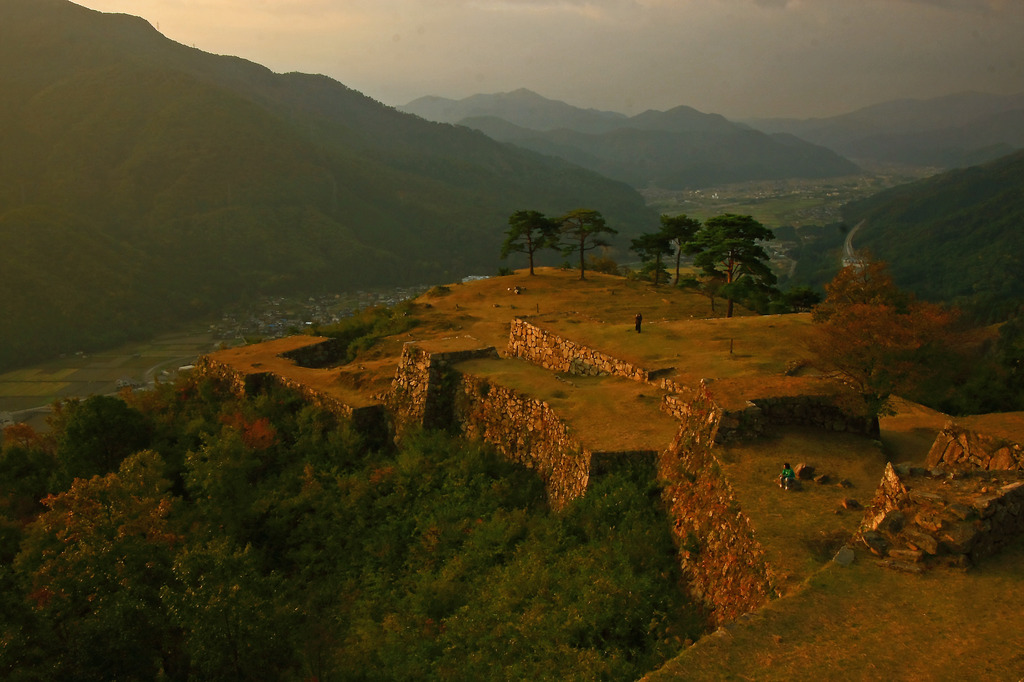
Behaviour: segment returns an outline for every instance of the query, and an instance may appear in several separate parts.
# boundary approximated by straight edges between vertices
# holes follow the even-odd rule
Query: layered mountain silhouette
[[[945,168],[967,167],[1003,156],[1024,147],[1024,94],[1002,95],[975,93],[961,93],[927,100],[908,99],[886,102],[835,117],[812,119],[753,119],[745,122],[753,127],[771,133],[788,133],[827,147],[861,163],[876,162],[934,166]]]
[[[926,298],[963,304],[985,319],[1000,320],[1016,310],[1024,296],[1024,281],[1021,277],[1024,254],[1024,150],[982,165],[950,171],[921,181],[897,187],[844,207],[844,217],[848,225],[862,224],[855,234],[854,246],[892,264],[892,273],[897,284]]]
[[[860,172],[856,165],[832,151],[787,134],[768,134],[731,122],[721,116],[681,106],[663,112],[650,110],[630,118],[617,113],[577,108],[523,89],[508,93],[477,95],[460,100],[429,97],[414,100],[400,109],[432,120],[456,124],[480,130],[494,139],[567,160],[638,188],[655,187],[666,189],[698,188],[733,182],[801,177],[806,178],[834,177]]]
[[[632,188],[565,162],[491,140],[479,132],[426,121],[385,106],[327,77],[294,73],[281,75],[242,59],[209,54],[169,41],[141,18],[95,12],[62,0],[4,0],[0,5],[0,199],[0,367],[52,354],[99,346],[154,332],[251,294],[446,280],[495,270],[508,214],[524,207],[558,214],[581,206],[600,210],[625,241],[658,222]]]

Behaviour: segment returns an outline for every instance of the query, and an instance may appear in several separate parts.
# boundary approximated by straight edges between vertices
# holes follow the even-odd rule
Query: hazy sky
[[[838,114],[881,101],[905,97],[924,98],[971,90],[1008,94],[1024,91],[1024,0],[79,0],[78,4],[106,12],[124,12],[144,17],[169,38],[210,52],[240,56],[279,71],[322,73],[387,104],[399,105],[426,94],[458,98],[477,93],[495,93],[525,87],[572,104],[633,114],[651,108],[663,110],[682,104],[735,118],[777,115],[807,117]]]

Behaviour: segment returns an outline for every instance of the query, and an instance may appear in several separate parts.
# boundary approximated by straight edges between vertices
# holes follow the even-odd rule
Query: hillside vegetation
[[[951,172],[888,190],[849,205],[844,210],[845,222],[851,226],[864,222],[855,234],[854,245],[891,264],[893,277],[900,287],[913,291],[923,298],[957,303],[972,310],[982,319],[1002,319],[1015,310],[1024,294],[1024,284],[1020,277],[1024,237],[1024,152],[1018,152],[984,165]]]
[[[321,291],[335,288],[449,279],[497,268],[499,238],[510,212],[527,205],[557,214],[584,205],[600,210],[626,239],[657,221],[638,195],[627,187],[567,164],[503,145],[468,130],[427,122],[384,106],[323,76],[275,73],[242,59],[210,55],[169,41],[140,18],[96,13],[63,0],[6,0],[0,7],[0,317],[5,322],[0,344],[0,368],[58,353],[89,349],[160,330],[256,292]]]

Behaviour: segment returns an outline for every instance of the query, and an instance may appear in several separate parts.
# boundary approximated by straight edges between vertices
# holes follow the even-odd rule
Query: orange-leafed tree
[[[174,580],[171,568],[175,549],[181,538],[171,518],[176,499],[168,492],[171,484],[163,476],[164,461],[153,451],[144,451],[128,456],[115,473],[74,480],[67,491],[43,499],[46,509],[26,530],[20,554],[14,560],[14,569],[26,578],[27,597],[38,625],[37,640],[49,658],[51,676],[56,679],[154,679],[171,665],[162,643],[168,635],[167,619],[160,598],[160,589]]]
[[[861,395],[869,416],[878,416],[891,412],[888,403],[890,395],[915,391],[947,368],[956,345],[953,341],[956,312],[936,304],[920,301],[895,286],[884,262],[869,260],[843,268],[826,287],[826,299],[811,312],[814,325],[809,345],[821,364],[837,373]]]

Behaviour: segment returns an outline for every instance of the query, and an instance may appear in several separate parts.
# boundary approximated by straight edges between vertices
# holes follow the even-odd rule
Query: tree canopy
[[[680,266],[681,258],[684,253],[694,254],[698,249],[692,243],[701,228],[701,224],[697,219],[691,218],[684,214],[673,216],[662,214],[660,218],[661,228],[660,234],[664,235],[675,248],[675,272],[673,286],[679,285],[680,276]]]
[[[658,287],[660,275],[662,271],[662,257],[672,255],[673,249],[670,239],[661,232],[644,234],[632,240],[630,249],[636,253],[645,264],[653,260],[653,285]]]
[[[501,254],[502,259],[506,259],[511,252],[519,252],[527,254],[528,258],[530,275],[534,275],[534,256],[537,251],[546,248],[554,248],[558,245],[559,225],[557,221],[547,218],[544,214],[534,210],[518,210],[511,214],[508,220],[509,228],[506,232],[506,237],[502,245]]]
[[[777,279],[767,263],[769,256],[759,242],[775,239],[772,231],[748,215],[724,214],[707,219],[693,242],[695,248],[699,250],[694,259],[694,264],[703,269],[707,276],[721,280],[723,284],[721,291],[728,301],[727,318],[733,315],[733,303],[739,284],[773,291]]]
[[[561,227],[561,233],[566,243],[563,246],[563,253],[567,255],[573,252],[578,252],[579,258],[580,279],[585,279],[585,253],[596,248],[609,246],[608,242],[603,236],[607,234],[618,234],[616,230],[607,225],[605,219],[601,213],[592,209],[579,208],[564,215],[558,221]]]
[[[886,413],[888,400],[892,394],[914,390],[948,367],[960,364],[951,361],[950,355],[957,344],[951,342],[955,313],[939,305],[916,300],[913,296],[899,290],[893,283],[885,263],[868,261],[843,268],[826,287],[826,299],[813,310],[814,329],[809,346],[824,366],[836,372],[857,389],[864,401],[868,415],[875,416]]]

